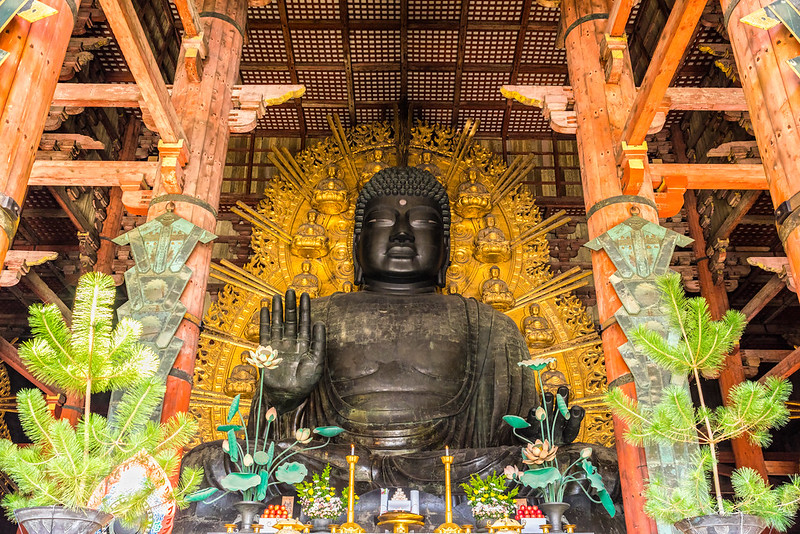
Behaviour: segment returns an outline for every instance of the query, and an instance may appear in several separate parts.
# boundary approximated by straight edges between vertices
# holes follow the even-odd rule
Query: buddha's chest
[[[354,294],[355,299],[344,299],[331,308],[327,317],[328,343],[327,348],[328,370],[331,381],[342,396],[352,398],[379,393],[429,393],[440,402],[455,395],[462,386],[469,367],[470,337],[468,324],[462,300],[438,295],[430,295],[413,298],[375,298]]]

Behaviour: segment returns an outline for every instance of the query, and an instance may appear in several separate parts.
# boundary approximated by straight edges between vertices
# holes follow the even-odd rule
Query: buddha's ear
[[[359,253],[359,243],[360,233],[358,234],[354,234],[353,245],[353,258],[354,278],[353,282],[355,286],[361,286],[363,283],[363,271],[361,267]]]
[[[438,287],[443,288],[446,286],[447,271],[449,267],[450,263],[450,240],[449,236],[443,238],[443,255],[444,253],[443,263],[437,275],[436,283]]]

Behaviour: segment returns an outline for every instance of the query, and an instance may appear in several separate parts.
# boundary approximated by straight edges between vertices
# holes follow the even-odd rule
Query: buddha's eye
[[[414,209],[409,212],[409,223],[413,226],[433,226],[442,224],[441,218],[438,212],[432,208],[424,207],[422,208]]]
[[[383,226],[384,225],[390,226],[394,224],[395,218],[394,214],[388,211],[378,210],[366,214],[365,219],[366,224]]]

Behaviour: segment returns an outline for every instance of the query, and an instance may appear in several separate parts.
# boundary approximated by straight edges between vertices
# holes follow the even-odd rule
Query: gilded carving
[[[453,208],[460,197],[463,207],[482,208],[460,214],[454,210],[451,228],[451,263],[447,279],[447,291],[481,300],[483,283],[491,281],[487,294],[502,295],[494,301],[525,331],[523,322],[534,303],[539,307],[540,317],[550,330],[541,337],[548,342],[530,350],[533,356],[547,353],[558,360],[548,376],[553,384],[565,381],[571,386],[574,400],[589,412],[578,440],[607,444],[614,442],[611,427],[597,422],[611,419],[598,401],[605,388],[605,373],[597,335],[583,306],[570,292],[587,283],[576,272],[560,278],[551,274],[547,232],[567,221],[562,212],[544,220],[528,188],[517,186],[533,165],[524,157],[507,166],[500,157],[472,140],[477,124],[469,121],[462,132],[441,125],[419,122],[410,130],[407,164],[428,169],[447,187]],[[252,255],[239,276],[245,282],[228,283],[207,312],[199,348],[192,399],[192,412],[200,416],[203,442],[221,437],[213,428],[224,423],[225,385],[231,375],[247,379],[239,354],[255,341],[247,332],[263,296],[289,288],[313,288],[312,297],[353,290],[352,232],[354,221],[354,203],[363,174],[398,164],[395,132],[391,123],[373,123],[346,130],[331,118],[334,135],[294,155],[284,149],[271,156],[281,174],[267,185],[264,198],[252,212],[238,212],[253,223]],[[343,200],[342,183],[346,189],[347,207],[341,211],[325,206],[315,192],[320,184]],[[309,236],[306,250],[301,254],[295,237]],[[327,187],[325,179],[334,179],[334,187]],[[481,185],[471,192],[473,184]]]

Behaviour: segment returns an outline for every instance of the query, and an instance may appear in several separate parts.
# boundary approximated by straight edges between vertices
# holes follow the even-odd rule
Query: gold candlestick
[[[351,444],[351,454],[345,457],[349,465],[349,490],[348,495],[347,522],[341,525],[337,531],[343,534],[360,534],[365,532],[365,529],[355,522],[354,513],[354,506],[355,498],[354,494],[355,474],[355,466],[359,458],[354,452],[354,446]]]
[[[446,447],[446,451],[445,456],[441,457],[443,463],[445,467],[445,522],[435,529],[434,532],[440,534],[454,534],[462,532],[461,527],[453,522],[451,490],[451,465],[455,457],[449,455],[449,447]]]

